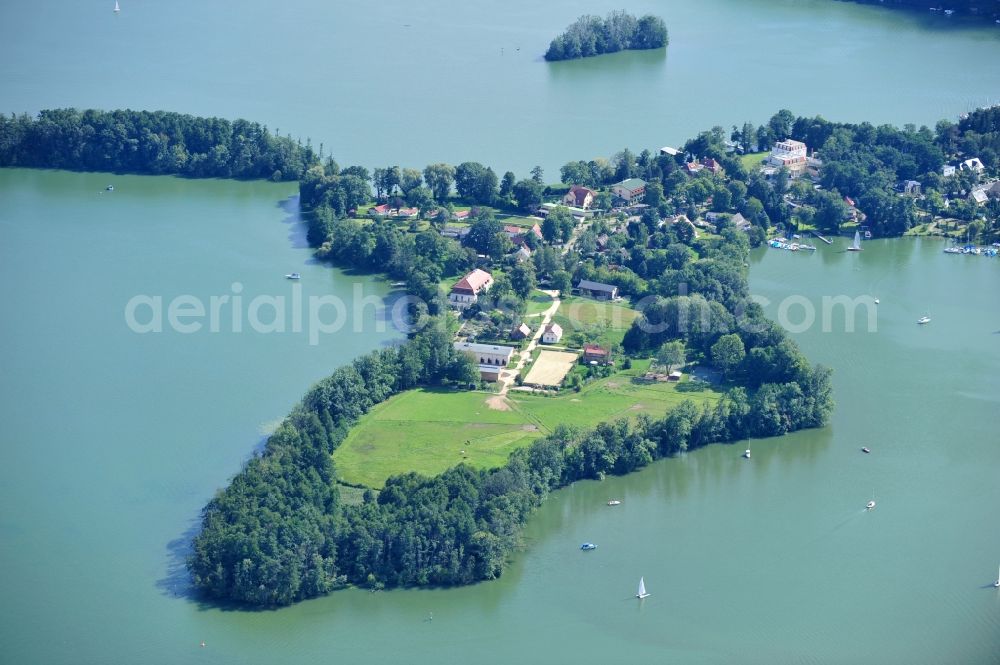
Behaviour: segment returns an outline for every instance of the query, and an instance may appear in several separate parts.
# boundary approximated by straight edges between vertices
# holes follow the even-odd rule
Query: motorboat
[[[863,447],[862,446],[861,451],[865,453],[869,453],[872,451],[867,447]]]
[[[616,506],[621,504],[621,501],[616,499],[610,499],[607,503],[607,505],[612,506]]]
[[[925,324],[929,323],[931,321],[930,317],[925,315],[925,316],[920,317],[917,321],[917,323],[922,325]]]
[[[292,272],[294,273],[287,274],[285,275],[286,279],[294,280],[298,280],[301,279],[301,275],[296,272]]]
[[[585,551],[592,550],[596,549],[597,545],[593,543],[589,542],[586,542],[581,545],[580,549]]]
[[[109,192],[113,192],[114,190],[114,186],[110,184],[107,187],[106,185],[105,191]]]

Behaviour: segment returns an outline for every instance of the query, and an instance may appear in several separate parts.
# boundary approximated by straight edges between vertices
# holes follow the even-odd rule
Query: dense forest
[[[660,49],[669,43],[667,29],[662,19],[651,15],[647,15],[637,18],[623,11],[613,11],[604,19],[591,15],[581,16],[560,35],[553,39],[544,57],[549,61],[555,61],[581,58],[626,50]]]
[[[290,138],[271,135],[266,127],[248,121],[198,117],[170,112],[77,110],[71,109],[43,110],[35,119],[26,115],[0,116],[0,166],[53,168],[142,174],[251,179],[298,180],[317,157],[311,149]]]

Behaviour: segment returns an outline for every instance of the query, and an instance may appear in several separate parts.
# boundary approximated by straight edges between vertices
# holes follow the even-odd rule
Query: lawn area
[[[503,225],[519,226],[528,229],[537,224],[540,226],[543,220],[537,217],[510,216],[499,214],[496,217],[499,222]]]
[[[574,333],[580,333],[585,337],[590,336],[594,342],[606,347],[610,345],[619,345],[634,319],[638,316],[638,312],[623,303],[601,301],[579,297],[570,297],[563,300],[553,320],[561,326],[567,336],[566,343],[574,343]]]
[[[552,298],[547,294],[536,289],[526,303],[527,307],[525,316],[529,317],[538,315],[542,313],[550,307],[552,303]]]
[[[477,468],[492,468],[502,465],[512,451],[551,431],[560,423],[589,428],[603,421],[646,413],[658,417],[687,398],[698,404],[719,399],[720,393],[708,390],[701,392],[678,392],[674,383],[636,384],[632,380],[646,371],[649,361],[637,361],[630,370],[624,370],[586,385],[580,392],[564,391],[554,398],[516,392],[510,393],[508,400],[483,392],[462,392],[418,389],[402,393],[377,406],[358,423],[334,454],[338,474],[347,483],[381,488],[388,476],[411,471],[433,476],[463,461]],[[508,410],[492,409],[486,402],[491,399],[502,403]]]
[[[767,152],[760,152],[756,153],[750,153],[739,156],[739,159],[746,170],[750,173],[754,173],[761,165],[762,161],[766,158],[769,153]]]
[[[543,434],[519,412],[490,409],[486,401],[495,396],[482,392],[459,392],[417,389],[400,394],[374,408],[350,433],[333,455],[339,474],[345,482],[379,488],[390,475],[411,471],[433,476],[463,461],[475,467],[490,468],[502,465],[512,450],[528,443]]]

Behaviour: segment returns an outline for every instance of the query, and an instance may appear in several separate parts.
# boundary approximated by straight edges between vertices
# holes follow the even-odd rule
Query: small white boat
[[[917,323],[922,325],[925,324],[929,323],[931,321],[930,317],[925,315],[925,316],[920,317],[917,321]]]
[[[861,450],[864,453],[869,453],[872,451],[867,447],[862,447]]]
[[[621,501],[616,499],[610,499],[607,503],[607,505],[612,506],[616,506],[621,504]]]
[[[1000,570],[998,570],[998,576],[997,581],[995,581],[993,586],[996,588],[1000,588]]]
[[[580,549],[586,551],[593,550],[597,548],[596,544],[590,542],[586,542],[581,545]]]
[[[874,298],[874,302],[877,306],[880,302],[879,298]]]
[[[644,583],[644,578],[641,577],[636,595],[636,598],[643,599],[647,597],[652,594],[647,592]]]
[[[299,273],[295,272],[293,273],[287,274],[285,275],[286,279],[295,280],[299,280],[301,277]]]
[[[114,13],[119,13],[120,11],[120,7],[118,1],[116,0],[114,8]]]
[[[109,184],[110,185],[106,186],[105,191],[112,192],[114,191],[114,186]]]
[[[874,497],[874,490],[873,492],[873,499],[869,501],[866,505],[866,510],[872,510],[876,507],[876,503]]]
[[[861,239],[860,232],[856,231],[852,245],[847,248],[847,251],[862,251],[861,244]]]

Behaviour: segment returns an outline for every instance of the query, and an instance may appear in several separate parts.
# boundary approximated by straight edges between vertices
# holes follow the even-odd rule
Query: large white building
[[[478,364],[481,378],[487,381],[498,381],[501,370],[509,365],[515,349],[511,347],[499,345],[482,344],[467,342],[454,342],[455,351],[471,354]]]
[[[805,171],[807,167],[808,150],[805,143],[794,140],[789,139],[775,143],[767,160],[767,164],[779,168],[783,167],[788,169],[792,175],[798,175]]]

